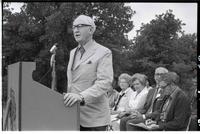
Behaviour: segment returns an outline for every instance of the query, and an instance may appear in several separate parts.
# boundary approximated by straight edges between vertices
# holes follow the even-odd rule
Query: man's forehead
[[[88,25],[95,26],[94,21],[93,19],[88,16],[84,15],[81,15],[79,16],[74,20],[73,25],[78,25],[83,24]]]
[[[155,73],[167,73],[163,70],[156,70]]]

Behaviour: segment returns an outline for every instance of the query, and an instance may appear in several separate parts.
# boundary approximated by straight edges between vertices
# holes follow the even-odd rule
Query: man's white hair
[[[167,69],[163,67],[158,67],[157,69],[156,67],[155,73],[159,72],[160,73],[168,73],[169,72],[168,69]]]
[[[81,24],[90,25],[92,28],[93,26],[94,32],[96,30],[96,26],[93,19],[91,17],[84,15],[80,15],[74,20],[73,25],[77,25]]]

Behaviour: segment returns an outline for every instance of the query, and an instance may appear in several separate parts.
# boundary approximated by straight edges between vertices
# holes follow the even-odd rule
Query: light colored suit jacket
[[[113,77],[112,55],[111,51],[107,48],[99,44],[94,41],[92,41],[90,47],[86,50],[81,59],[75,66],[72,70],[73,59],[74,61],[74,55],[77,48],[77,47],[70,52],[70,58],[69,60],[67,73],[68,79],[68,92],[81,94],[84,98],[86,103],[84,106],[80,106],[80,124],[84,127],[94,127],[107,125],[110,123],[110,119],[109,102],[107,94],[108,90],[111,89]]]

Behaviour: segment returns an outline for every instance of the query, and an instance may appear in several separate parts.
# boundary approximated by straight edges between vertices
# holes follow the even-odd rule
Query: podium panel
[[[8,80],[9,80],[8,84],[9,94],[13,96],[14,99],[11,99],[13,103],[11,103],[12,111],[16,111],[11,115],[15,115],[15,121],[11,120],[9,124],[11,124],[14,130],[38,130],[36,131],[45,130],[79,130],[79,104],[76,104],[71,107],[65,107],[63,100],[63,95],[37,82],[32,79],[32,73],[35,68],[35,62],[19,62],[9,66],[9,76]]]

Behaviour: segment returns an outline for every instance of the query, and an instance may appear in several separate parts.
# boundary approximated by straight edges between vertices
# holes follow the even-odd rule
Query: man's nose
[[[78,30],[78,28],[76,27],[74,28],[73,29],[74,32]]]

